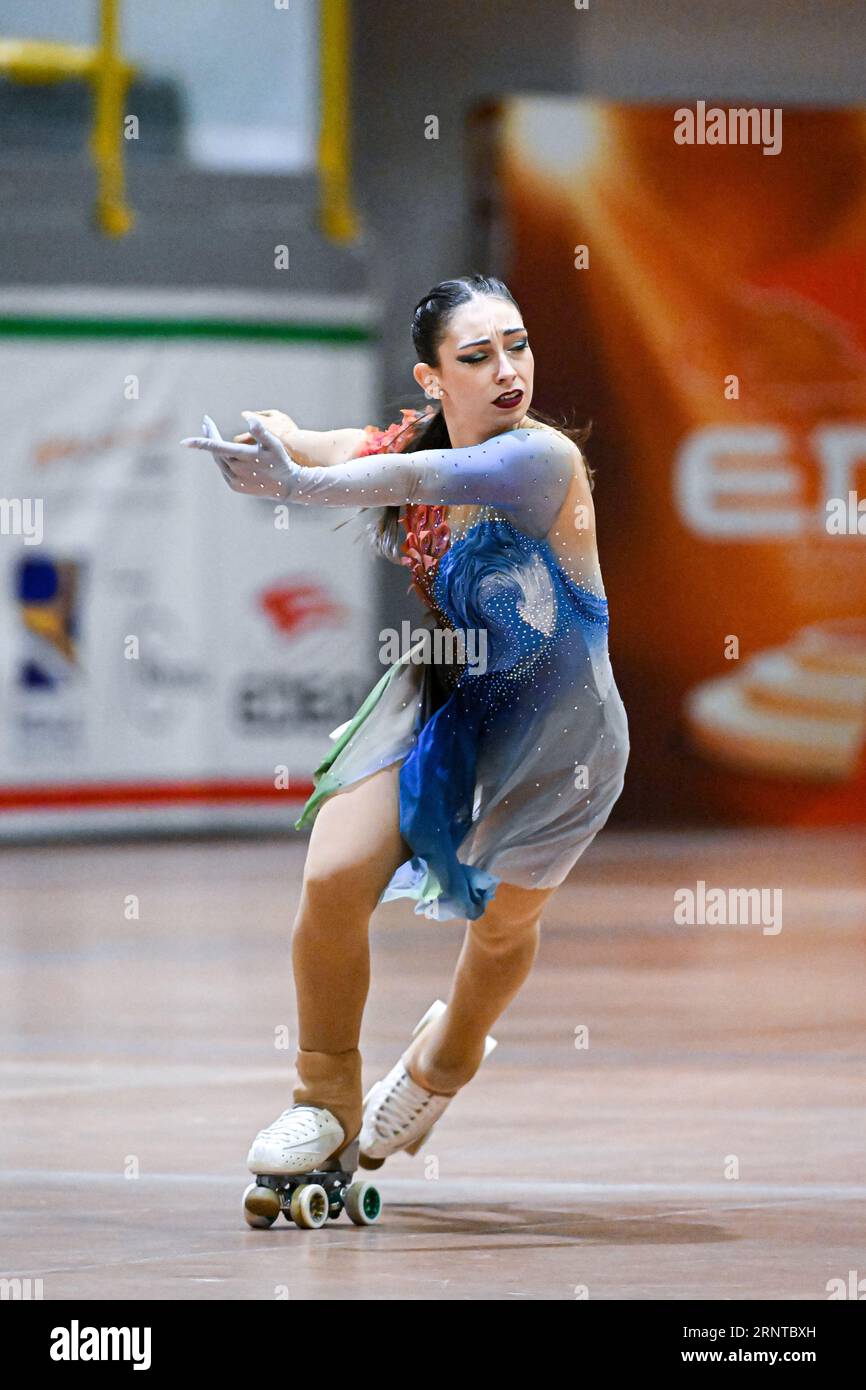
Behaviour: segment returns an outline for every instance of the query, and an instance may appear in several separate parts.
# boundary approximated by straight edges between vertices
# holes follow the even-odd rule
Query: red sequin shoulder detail
[[[447,522],[448,507],[444,505],[408,504],[400,520],[407,534],[401,549],[402,554],[401,563],[411,568],[415,582],[421,585],[423,590],[422,596],[428,598],[427,592],[432,584],[433,571],[439,559],[450,547],[450,528]]]
[[[412,409],[401,409],[402,421],[392,423],[384,430],[374,425],[367,425],[364,429],[365,438],[352,453],[351,458],[360,458],[380,453],[401,452],[414,433],[413,426],[425,418],[420,411]]]
[[[401,548],[401,563],[411,569],[413,576],[412,585],[423,601],[438,612],[432,593],[432,584],[436,563],[450,546],[450,528],[447,521],[448,505],[406,504],[399,521],[407,534]],[[365,427],[366,440],[354,451],[352,457],[357,458],[385,452],[402,452],[415,433],[414,427],[426,420],[431,412],[423,413],[413,409],[401,409],[402,419],[381,430],[372,424]]]

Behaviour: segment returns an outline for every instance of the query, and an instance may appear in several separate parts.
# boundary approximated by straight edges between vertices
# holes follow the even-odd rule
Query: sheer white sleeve
[[[453,505],[489,504],[517,515],[539,535],[546,534],[561,505],[573,477],[573,451],[568,441],[552,429],[518,428],[492,437],[482,443],[462,448],[428,449],[405,453],[372,455],[325,468],[291,465],[289,477],[283,481],[284,499],[303,505],[357,506],[372,507],[418,503]]]

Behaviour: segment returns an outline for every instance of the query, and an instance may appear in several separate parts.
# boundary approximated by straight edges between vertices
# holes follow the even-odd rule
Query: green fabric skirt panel
[[[334,743],[313,773],[314,790],[294,825],[297,830],[312,825],[323,802],[331,795],[396,761],[402,761],[411,749],[424,716],[426,676],[431,667],[413,660],[413,654],[423,651],[423,638],[387,670],[368,694],[354,716],[330,735]]]

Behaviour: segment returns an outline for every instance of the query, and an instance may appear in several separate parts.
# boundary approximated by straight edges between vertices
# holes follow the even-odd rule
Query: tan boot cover
[[[360,1132],[363,1110],[361,1054],[358,1048],[336,1053],[328,1053],[298,1049],[295,1063],[298,1079],[293,1094],[293,1103],[326,1107],[339,1120],[345,1132],[345,1143],[351,1142]]]

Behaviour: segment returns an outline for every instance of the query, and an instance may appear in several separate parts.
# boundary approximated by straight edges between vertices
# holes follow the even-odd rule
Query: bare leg
[[[342,1123],[349,1141],[360,1130],[362,1107],[359,1037],[370,977],[368,921],[395,869],[413,853],[399,832],[399,764],[394,764],[325,801],[313,825],[305,867],[302,893],[291,940],[299,1025],[298,1082],[293,1096],[296,1104],[326,1105]],[[481,919],[468,923],[446,1013],[414,1039],[405,1056],[414,1079],[432,1091],[451,1094],[473,1077],[482,1061],[485,1037],[527,977],[537,953],[541,910],[553,891],[526,889],[502,882]]]
[[[362,1107],[360,1030],[370,979],[368,922],[395,869],[412,854],[399,832],[399,762],[330,797],[320,808],[312,829],[305,866],[302,893],[292,933],[292,958],[298,1010],[299,1048],[296,1063],[299,1081],[294,1093],[294,1103],[327,1106],[343,1125],[348,1142],[360,1131]]]
[[[502,882],[481,918],[468,922],[447,1008],[440,1018],[425,1027],[402,1056],[412,1078],[429,1090],[443,1094],[453,1094],[473,1076],[482,1062],[486,1034],[519,990],[530,971],[539,947],[541,911],[554,890],[526,889]]]

